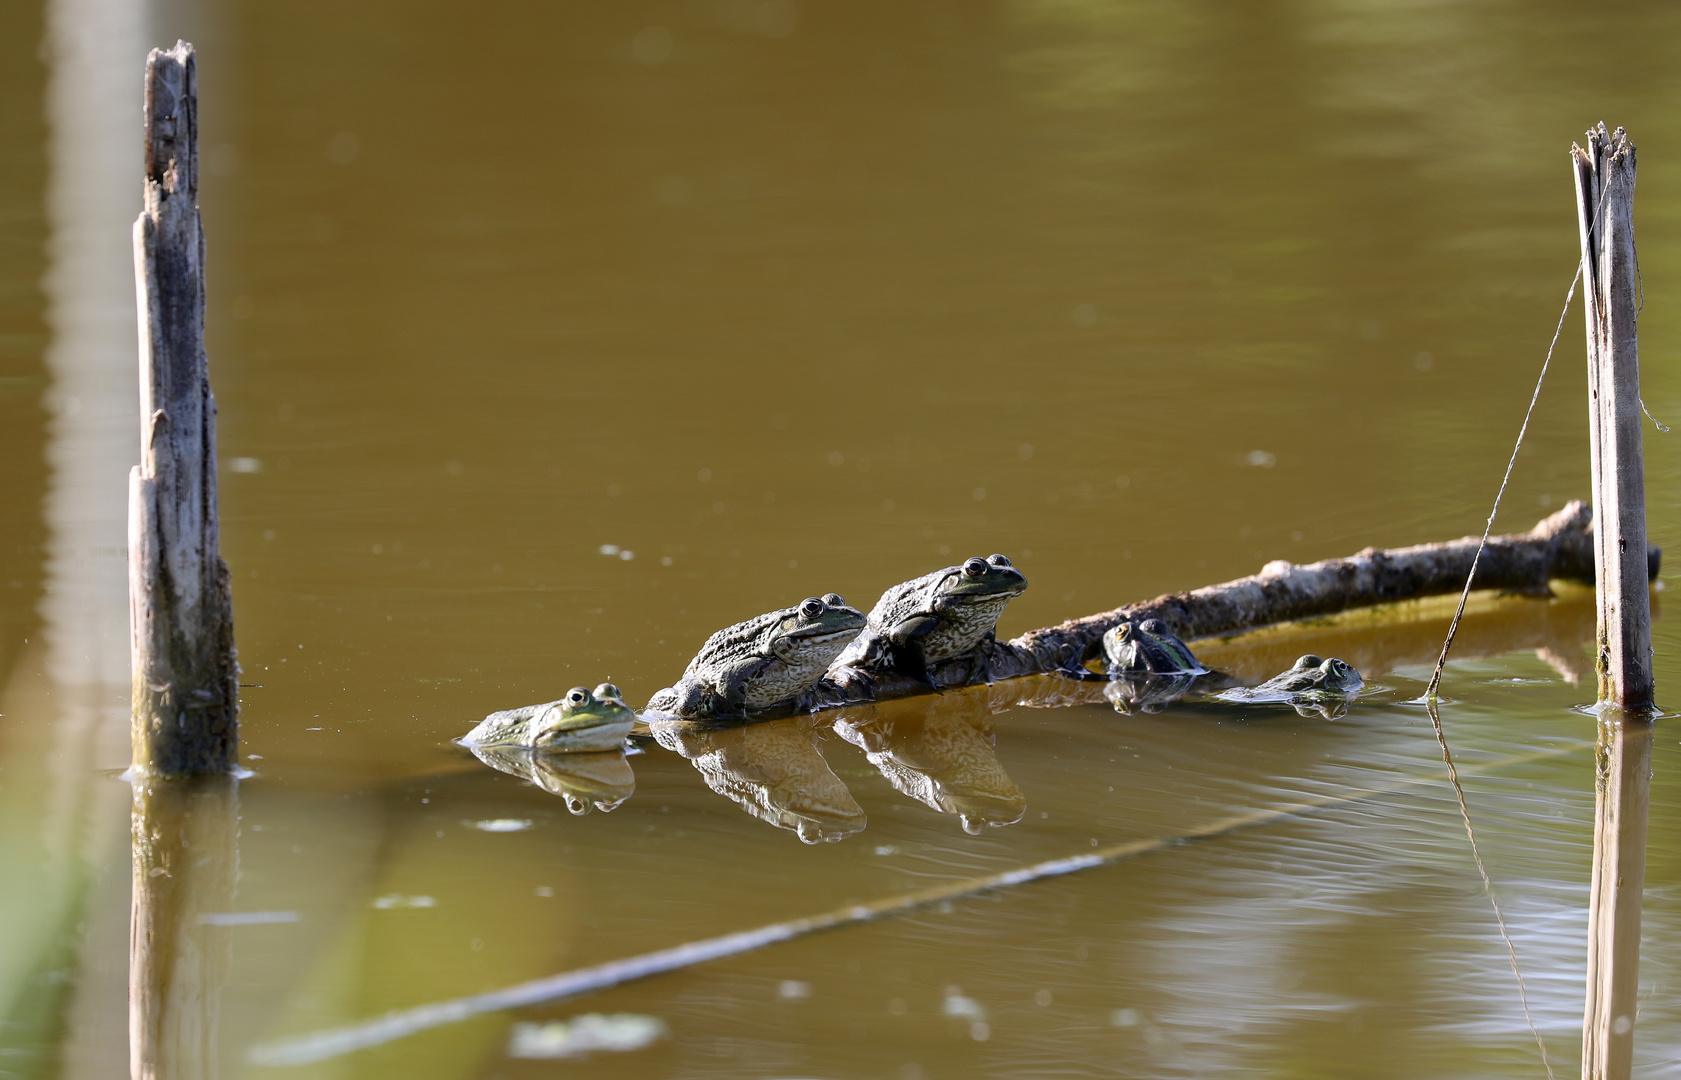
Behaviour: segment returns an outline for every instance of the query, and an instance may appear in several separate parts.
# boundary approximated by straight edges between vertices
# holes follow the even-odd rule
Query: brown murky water
[[[1667,6],[1348,5],[655,3],[613,6],[212,3],[184,11],[54,3],[0,8],[6,124],[0,188],[0,976],[0,1076],[112,1076],[123,1069],[129,879],[121,497],[134,431],[127,246],[129,114],[81,101],[71,27],[107,26],[137,47],[186,35],[201,47],[213,373],[220,402],[225,554],[235,573],[246,761],[219,1036],[224,1076],[491,1078],[553,1073],[553,1061],[512,1056],[527,1025],[594,1012],[656,1018],[664,1038],[567,1062],[578,1075],[779,1077],[1543,1075],[1418,696],[1447,609],[1210,647],[1208,662],[1260,678],[1307,651],[1346,656],[1381,689],[1339,721],[1207,705],[1123,717],[1104,704],[1016,708],[1033,684],[657,745],[627,759],[635,791],[614,811],[575,815],[545,788],[487,768],[450,742],[485,714],[611,678],[640,704],[719,626],[832,589],[866,608],[885,586],[972,554],[1009,553],[1032,583],[1003,619],[1004,634],[1259,568],[1479,529],[1577,258],[1567,145],[1592,120],[1626,124],[1640,147],[1646,403],[1661,420],[1681,419],[1671,225],[1681,218],[1681,18]],[[1578,1053],[1594,794],[1586,661],[1592,597],[1482,604],[1462,635],[1443,717],[1554,1068],[1569,1073]],[[306,1065],[253,1064],[280,1038],[882,896],[1327,797],[1323,808],[1073,875],[792,942],[574,1000],[482,1017]],[[1655,752],[1636,1073],[1680,1059],[1681,755],[1660,726]],[[1588,492],[1580,318],[1571,318],[1499,523],[1513,530]],[[1673,549],[1681,522],[1679,437],[1646,430],[1652,536]],[[628,786],[622,765],[550,782],[611,804]],[[1681,674],[1674,628],[1656,624],[1660,698]],[[86,164],[102,124],[118,135],[111,169]],[[78,249],[75,222],[116,221]],[[799,823],[842,842],[800,844]]]

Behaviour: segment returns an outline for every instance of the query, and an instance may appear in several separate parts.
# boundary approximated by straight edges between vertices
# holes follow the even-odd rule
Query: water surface
[[[720,626],[830,590],[866,608],[886,586],[975,554],[1008,553],[1032,583],[1000,624],[1006,634],[1259,569],[1479,530],[1573,273],[1578,241],[1565,150],[1591,121],[1626,124],[1640,148],[1645,402],[1661,420],[1680,418],[1670,225],[1681,215],[1676,13],[1656,3],[1603,12],[1480,4],[965,4],[313,5],[246,1],[127,11],[135,48],[185,35],[201,47],[213,376],[221,408],[223,524],[246,682],[235,915],[222,1003],[220,1047],[225,1075],[507,1077],[553,1072],[553,1062],[509,1056],[514,1025],[617,1012],[658,1018],[668,1037],[564,1066],[599,1076],[1542,1075],[1513,981],[1418,694],[1448,617],[1443,607],[1209,648],[1208,662],[1260,679],[1307,651],[1350,658],[1383,690],[1337,721],[1210,705],[1123,717],[1103,703],[1022,708],[1041,680],[847,718],[902,735],[875,756],[928,767],[887,774],[826,722],[738,731],[723,757],[786,776],[842,841],[813,844],[713,789],[685,755],[646,741],[623,805],[587,814],[449,743],[484,715],[611,679],[642,703]],[[7,115],[0,225],[0,545],[0,1069],[21,1076],[109,1076],[123,1068],[129,875],[121,504],[134,414],[124,178],[74,166],[79,116],[65,51],[34,52],[74,10],[5,8]],[[1593,606],[1581,592],[1479,607],[1444,682],[1444,720],[1555,1071],[1578,1054],[1594,799],[1586,651]],[[874,898],[1329,796],[1335,805],[1095,870],[803,940],[585,998],[477,1019],[306,1067],[253,1066],[251,1048],[405,1007]],[[1660,730],[1655,754],[1637,1067],[1680,1057],[1677,743]],[[1588,491],[1581,326],[1572,316],[1498,523],[1515,531]],[[1018,821],[969,833],[919,782],[956,754]],[[1646,429],[1652,538],[1672,548],[1681,517],[1675,437]],[[1659,695],[1681,672],[1669,622],[1655,625]],[[77,248],[66,230],[104,214],[115,224]]]

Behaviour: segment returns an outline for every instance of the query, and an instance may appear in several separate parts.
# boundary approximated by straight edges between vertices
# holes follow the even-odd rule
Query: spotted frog
[[[1300,657],[1290,669],[1255,687],[1229,689],[1217,695],[1220,700],[1243,703],[1293,705],[1302,716],[1317,714],[1329,718],[1345,713],[1348,703],[1358,695],[1364,684],[1360,672],[1339,658],[1322,658],[1310,653]]]
[[[792,702],[811,687],[846,646],[866,628],[866,616],[832,592],[820,598],[811,597],[794,606],[764,614],[718,631],[707,640],[675,686],[659,691],[649,703],[649,708],[689,719],[742,719],[749,713]]]
[[[868,628],[841,656],[836,664],[867,670],[891,670],[940,690],[930,670],[934,664],[974,653],[994,638],[996,624],[1007,604],[1027,589],[1026,579],[1003,554],[994,554],[986,558],[974,557],[888,589],[869,614]]]

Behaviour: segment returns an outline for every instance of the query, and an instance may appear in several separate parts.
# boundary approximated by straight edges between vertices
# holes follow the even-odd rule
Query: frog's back
[[[942,577],[949,573],[952,568],[944,568],[892,587],[885,591],[868,615],[869,628],[881,633],[887,631],[915,614],[931,611],[934,587]]]
[[[712,673],[718,667],[731,661],[762,654],[762,641],[767,630],[778,623],[788,613],[780,609],[718,630],[707,639],[685,670],[685,679]]]

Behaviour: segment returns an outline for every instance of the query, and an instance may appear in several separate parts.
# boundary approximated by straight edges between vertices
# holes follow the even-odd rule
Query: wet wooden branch
[[[216,459],[216,405],[209,386],[204,346],[204,246],[197,203],[198,176],[195,60],[192,45],[179,41],[172,50],[152,50],[147,65],[145,121],[145,207],[133,229],[139,316],[142,453],[130,476],[129,549],[134,767],[154,776],[227,773],[237,759],[237,681],[229,574],[220,556]]]
[[[1347,610],[1460,591],[1470,570],[1480,538],[1472,536],[1458,540],[1396,549],[1367,549],[1354,556],[1297,566],[1283,561],[1269,562],[1259,574],[1189,592],[1170,594],[1028,633],[990,646],[983,665],[973,658],[954,659],[938,666],[932,674],[946,687],[1052,672],[1078,663],[1094,653],[1104,631],[1130,618],[1159,618],[1185,640],[1233,634],[1273,624],[1330,615]],[[1594,572],[1592,514],[1581,501],[1573,501],[1526,533],[1491,537],[1477,571],[1475,588],[1545,594],[1550,580],[1593,580]],[[929,693],[927,686],[896,674],[873,674],[842,667],[814,687],[811,704],[820,708]],[[1654,547],[1647,552],[1647,576],[1656,576],[1661,553]]]

